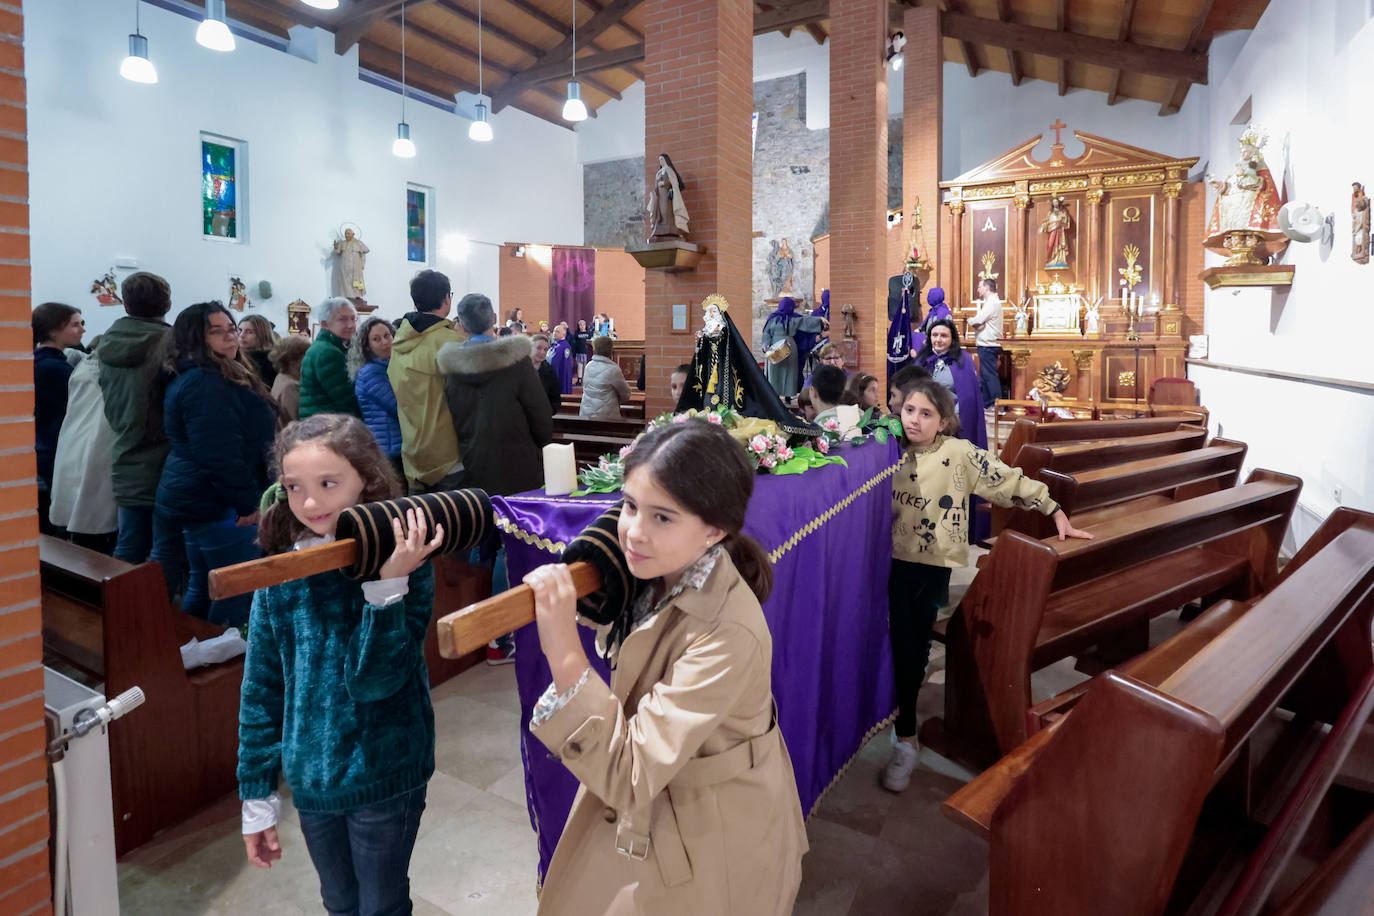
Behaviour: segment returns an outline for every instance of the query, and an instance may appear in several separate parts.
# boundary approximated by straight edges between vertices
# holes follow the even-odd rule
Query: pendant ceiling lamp
[[[483,57],[482,34],[482,1],[478,1],[478,43],[479,47],[478,74],[479,78],[477,110],[477,117],[469,126],[469,138],[474,141],[481,142],[490,142],[493,137],[493,132],[488,119],[487,107],[481,98],[483,91],[483,82],[482,63]]]
[[[302,0],[306,5],[317,9],[326,10],[332,10],[338,8],[339,4],[339,0]]]
[[[196,42],[208,49],[225,52],[233,51],[235,47],[235,40],[226,22],[226,0],[206,0],[206,13],[196,32]]]
[[[148,56],[148,41],[141,33],[139,22],[139,12],[140,0],[135,0],[136,24],[135,33],[129,35],[129,54],[122,62],[120,68],[121,76],[133,82],[150,84],[158,82],[156,70]]]
[[[573,0],[572,9],[572,75],[567,88],[567,97],[562,112],[562,116],[566,121],[579,122],[587,119],[588,113],[580,93],[580,84],[576,78],[576,56],[577,52],[576,37],[576,19],[577,15],[576,0]]]
[[[416,153],[416,148],[410,137],[410,128],[405,119],[406,85],[405,24],[405,6],[402,2],[401,11],[401,82],[402,86],[401,95],[401,119],[397,126],[397,136],[393,142],[392,149],[393,154],[402,158],[413,158]]]

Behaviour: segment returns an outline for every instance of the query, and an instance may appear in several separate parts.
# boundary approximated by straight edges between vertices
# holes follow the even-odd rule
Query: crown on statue
[[[1258,125],[1250,125],[1240,137],[1239,141],[1243,151],[1253,151],[1257,153],[1268,143],[1269,135],[1266,129]]]

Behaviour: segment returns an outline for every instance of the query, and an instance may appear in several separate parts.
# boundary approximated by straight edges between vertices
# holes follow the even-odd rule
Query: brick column
[[[672,304],[687,304],[690,332],[700,328],[700,303],[709,293],[720,292],[731,304],[730,315],[746,341],[752,340],[752,158],[751,151],[753,6],[736,0],[649,0],[645,5],[645,188],[652,180],[660,152],[670,155],[686,186],[684,196],[690,218],[690,241],[706,246],[707,252],[695,270],[679,273],[647,270],[645,288],[646,395],[648,417],[671,408],[669,388],[672,367],[691,360],[695,342],[693,334],[671,332]]]
[[[887,22],[886,0],[832,0],[830,54],[830,177],[831,307],[837,329],[841,327],[840,310],[846,303],[854,306],[860,369],[878,374],[885,361],[887,276],[894,266],[884,262],[888,244],[886,225],[887,177],[887,84],[883,53]]]
[[[18,2],[0,3],[0,357],[0,447],[0,582],[0,780],[0,900],[0,913],[51,913],[48,868],[48,792],[46,775],[41,624],[39,590],[34,439],[26,120],[22,9]]]
[[[942,274],[941,253],[940,161],[942,146],[942,70],[943,54],[938,9],[934,7],[906,8],[903,20],[903,31],[907,41],[904,52],[903,81],[903,207],[905,215],[904,229],[909,240],[915,200],[920,198],[927,250],[921,253],[935,265],[924,287],[939,286]]]

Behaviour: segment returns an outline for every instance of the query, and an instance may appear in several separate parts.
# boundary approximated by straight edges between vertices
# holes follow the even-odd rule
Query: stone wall
[[[772,244],[786,239],[793,257],[791,289],[795,298],[811,303],[814,278],[814,250],[810,240],[829,231],[830,156],[829,129],[809,130],[805,125],[806,81],[804,72],[754,83],[755,109],[759,117],[753,160],[753,344],[759,349],[763,321],[774,307],[765,300],[776,297],[768,270]],[[584,165],[584,242],[587,246],[614,247],[642,243],[644,235],[643,193],[645,170],[643,157],[633,157]],[[889,208],[901,207],[902,143],[901,118],[889,121]],[[691,174],[685,174],[689,211],[692,203]]]

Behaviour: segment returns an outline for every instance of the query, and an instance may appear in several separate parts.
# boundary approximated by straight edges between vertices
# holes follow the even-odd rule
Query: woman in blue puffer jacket
[[[398,417],[396,396],[387,375],[387,370],[393,342],[392,327],[381,317],[373,317],[366,320],[352,339],[348,354],[348,370],[355,383],[355,393],[361,409],[363,419],[382,449],[396,467],[401,479],[405,479],[401,462],[402,440]]]

